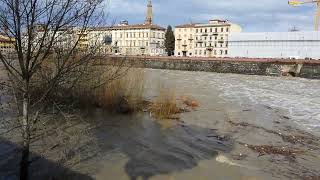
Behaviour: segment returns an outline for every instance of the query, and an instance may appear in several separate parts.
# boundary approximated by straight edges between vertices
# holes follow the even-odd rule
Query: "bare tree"
[[[88,47],[84,40],[89,26],[96,24],[99,18],[102,17],[102,0],[0,0],[0,30],[14,40],[14,54],[4,54],[0,52],[0,59],[8,74],[12,84],[17,101],[18,109],[21,114],[20,127],[22,131],[22,156],[20,166],[20,179],[24,180],[28,178],[29,155],[31,135],[35,123],[39,122],[39,114],[41,110],[39,104],[58,86],[65,84],[72,85],[84,71],[84,69],[94,54],[96,48]],[[36,98],[31,98],[37,79],[40,75],[45,75],[44,90],[39,92]],[[73,78],[64,78],[68,76]]]

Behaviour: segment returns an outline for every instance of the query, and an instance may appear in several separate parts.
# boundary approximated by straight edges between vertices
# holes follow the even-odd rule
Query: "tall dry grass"
[[[172,89],[161,87],[160,86],[158,96],[154,99],[150,106],[150,111],[155,118],[160,120],[167,119],[178,119],[175,115],[181,112],[180,108],[178,108],[177,101],[177,99],[175,91]]]
[[[143,69],[129,69],[125,74],[96,89],[95,94],[96,103],[107,110],[114,111],[114,110],[122,112],[131,111],[136,111],[141,108],[141,104],[143,103],[143,97],[145,90],[145,75]]]

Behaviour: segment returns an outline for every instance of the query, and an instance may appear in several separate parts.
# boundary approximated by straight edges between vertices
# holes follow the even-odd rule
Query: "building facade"
[[[0,34],[0,53],[4,55],[5,54],[9,54],[13,52],[14,50],[14,40],[12,38],[8,37],[5,35]]]
[[[166,29],[157,25],[153,24],[152,4],[151,0],[149,0],[147,7],[147,13],[144,24],[139,24],[129,25],[128,21],[123,21],[119,24],[114,26],[108,27],[103,27],[93,28],[88,32],[88,36],[89,46],[94,47],[99,47],[99,53],[104,54],[110,54],[133,55],[149,55],[153,56],[165,54],[164,39],[165,41],[165,33]]]
[[[206,24],[192,24],[180,25],[175,27],[175,56],[201,57],[224,57],[228,56],[229,52],[228,47],[228,40],[229,34],[241,32],[241,28],[239,25],[231,23],[225,20],[211,20]]]
[[[151,24],[140,24],[134,25],[125,24],[121,24],[112,27],[96,28],[89,32],[89,42],[90,46],[99,46],[99,52],[105,54],[111,54],[134,55],[161,55],[165,53],[164,46],[165,33],[165,29],[159,26]]]
[[[316,59],[320,59],[320,32],[313,31],[309,32],[295,31],[297,32],[270,32],[248,33],[234,33],[230,35],[229,40],[229,56],[232,57],[263,58],[283,58],[300,59],[311,58]]]

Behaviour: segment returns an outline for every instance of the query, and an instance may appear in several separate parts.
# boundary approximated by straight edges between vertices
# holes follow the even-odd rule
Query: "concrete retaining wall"
[[[145,68],[162,69],[178,70],[193,71],[201,71],[223,73],[231,73],[253,75],[280,76],[294,76],[306,78],[315,78],[320,79],[320,61],[316,61],[296,60],[296,61],[280,59],[246,59],[220,58],[204,58],[160,57],[154,57],[132,56],[128,57],[120,56],[113,56],[106,58],[111,62],[116,62],[120,63],[125,62],[128,66],[129,64],[135,67]]]

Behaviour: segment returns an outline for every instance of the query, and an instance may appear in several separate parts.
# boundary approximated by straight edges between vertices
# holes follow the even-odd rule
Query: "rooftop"
[[[94,30],[128,30],[141,29],[145,29],[160,30],[165,31],[166,29],[158,25],[148,24],[135,24],[131,25],[120,25],[105,27],[96,27],[91,29]]]
[[[231,23],[230,23],[226,20],[216,19],[212,19],[207,23],[194,23],[179,25],[175,26],[175,28],[184,28],[199,27],[215,26],[222,26],[231,25]]]
[[[191,24],[187,24],[179,25],[175,26],[175,28],[186,28],[195,27],[196,24],[194,23],[189,23]]]

